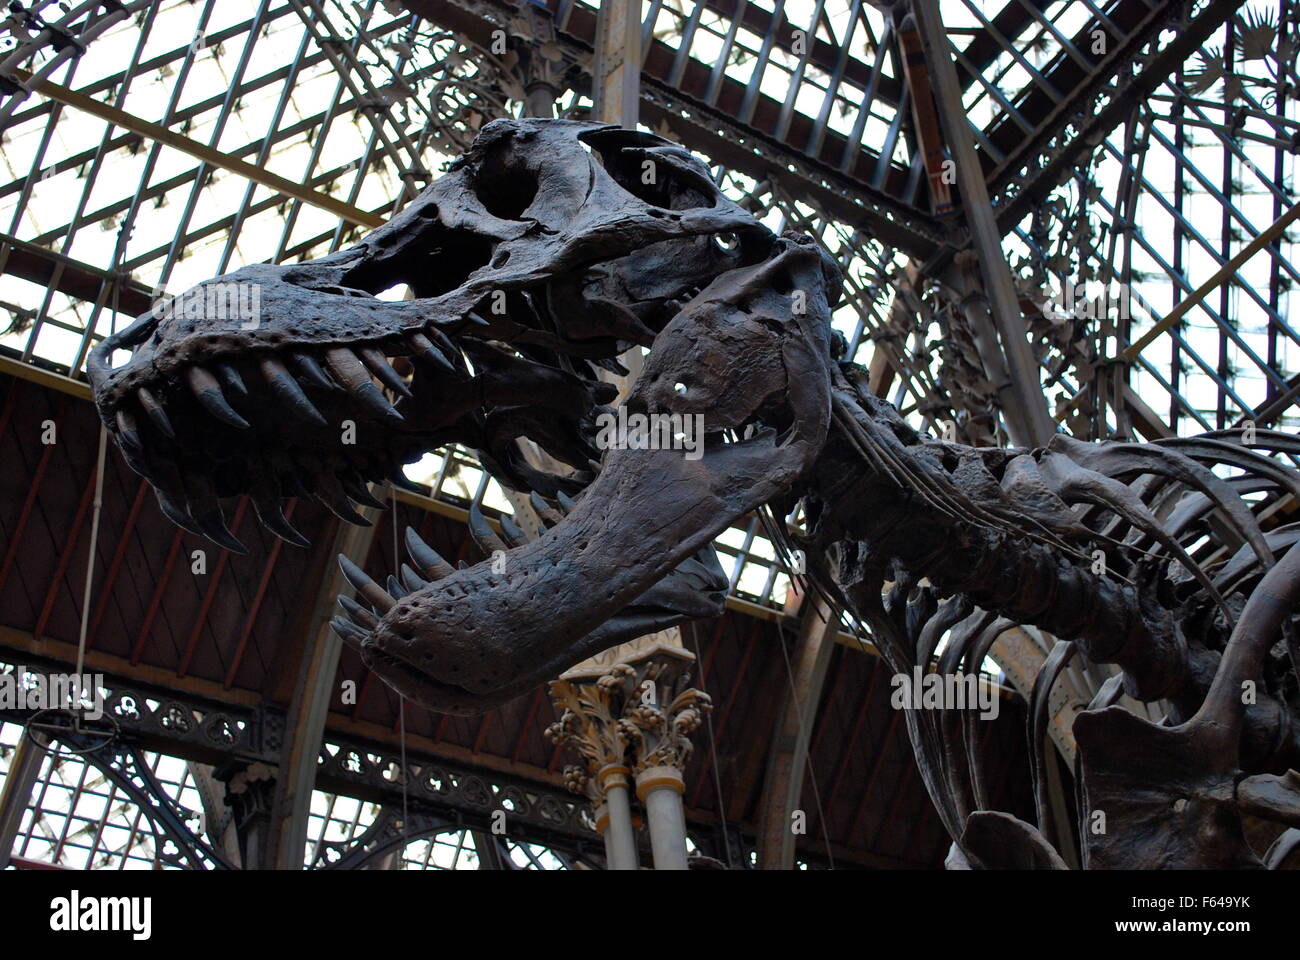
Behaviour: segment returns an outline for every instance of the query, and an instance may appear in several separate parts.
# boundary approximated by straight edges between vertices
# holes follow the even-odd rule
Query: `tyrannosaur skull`
[[[290,496],[316,496],[343,520],[358,521],[352,502],[371,503],[368,487],[436,446],[454,442],[476,449],[486,469],[514,489],[579,501],[562,524],[513,550],[501,574],[487,563],[428,582],[441,568],[426,557],[399,602],[369,596],[371,610],[355,609],[362,656],[384,680],[419,702],[443,710],[478,711],[514,696],[603,647],[683,620],[719,613],[726,585],[708,543],[728,522],[787,488],[819,451],[829,418],[829,304],[839,287],[836,267],[811,242],[777,236],[720,193],[702,162],[659,137],[597,124],[524,120],[490,123],[451,170],[396,217],[352,247],[302,265],[254,265],[200,285],[106,339],[91,356],[90,373],[99,409],[131,465],[154,485],[164,512],[177,523],[236,550],[219,499],[247,492],[264,524],[292,542],[301,539],[284,518],[280,502]],[[616,358],[636,345],[654,348],[625,405],[630,412],[702,417],[704,454],[695,460],[672,448],[600,450],[595,422],[618,392],[595,371],[625,372]],[[518,439],[527,438],[572,472],[545,471],[526,458]],[[401,284],[413,298],[392,302],[375,296]],[[253,304],[245,316],[213,304]],[[112,367],[113,352],[128,349],[130,360]]]

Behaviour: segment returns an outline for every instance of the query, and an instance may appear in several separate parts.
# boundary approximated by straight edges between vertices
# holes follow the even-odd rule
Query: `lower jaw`
[[[394,653],[407,662],[421,662],[426,655],[471,663],[486,651],[503,687],[527,676],[537,683],[552,677],[540,675],[543,669],[558,671],[592,653],[586,648],[599,640],[610,646],[626,638],[609,636],[602,628],[625,612],[636,612],[636,600],[713,537],[722,504],[676,483],[644,460],[636,471],[620,470],[618,464],[609,464],[566,519],[541,537],[507,554],[504,573],[495,573],[489,560],[455,573],[408,597],[386,616],[382,632],[393,637]],[[609,521],[610,503],[640,501],[657,504],[645,519],[634,516]],[[502,696],[496,691],[470,694],[483,700]],[[662,523],[663,512],[671,512],[677,522]]]
[[[365,657],[368,668],[388,686],[405,698],[426,708],[440,712],[467,715],[481,713],[504,701],[490,694],[475,694],[464,688],[435,680],[387,654],[383,660],[372,655]]]
[[[529,692],[539,685],[558,678],[566,669],[613,646],[684,621],[719,614],[720,610],[679,611],[656,608],[633,607],[620,613],[625,628],[618,630],[597,630],[580,639],[570,648],[537,667],[529,667],[504,686],[480,692],[473,691],[463,686],[438,680],[410,665],[399,657],[371,647],[367,665],[383,682],[411,701],[438,712],[469,716],[482,714]],[[512,658],[511,665],[516,671],[522,667],[522,656]]]
[[[663,621],[651,624],[646,617],[656,607],[637,608],[637,600],[740,515],[768,499],[767,480],[753,484],[752,476],[765,477],[771,442],[744,442],[707,449],[702,460],[686,461],[679,450],[619,450],[611,452],[602,471],[567,517],[541,537],[507,554],[504,572],[496,573],[490,560],[455,572],[406,597],[385,616],[377,633],[400,669],[377,664],[376,672],[404,695],[442,712],[480,713],[526,692],[602,649],[700,615],[697,609],[672,610]],[[480,691],[440,681],[412,664],[428,661],[444,673],[473,663],[475,674],[495,684]],[[717,615],[721,604],[706,604],[704,616]],[[733,473],[748,483],[732,484]]]

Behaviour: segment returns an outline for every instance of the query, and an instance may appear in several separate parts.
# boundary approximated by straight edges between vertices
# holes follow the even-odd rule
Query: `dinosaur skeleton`
[[[524,119],[489,123],[463,158],[401,214],[353,247],[301,265],[251,266],[203,285],[256,283],[262,311],[251,325],[201,311],[153,311],[99,345],[88,366],[99,409],[128,462],[154,485],[164,512],[177,523],[235,550],[219,500],[247,492],[265,525],[289,542],[303,542],[280,510],[284,497],[314,496],[344,520],[360,521],[352,503],[376,504],[367,487],[439,445],[461,442],[506,486],[529,493],[545,530],[530,540],[505,516],[498,536],[475,507],[470,532],[487,552],[504,551],[507,561],[454,569],[408,529],[409,566],[383,586],[340,558],[357,598],[343,597],[335,628],[386,683],[429,708],[466,714],[490,709],[619,641],[722,611],[726,583],[709,543],[739,516],[758,509],[805,517],[802,528],[775,532],[781,548],[806,550],[813,584],[867,626],[892,671],[935,670],[976,673],[999,633],[1030,623],[1060,639],[1036,680],[1029,711],[1038,826],[989,809],[974,714],[907,710],[907,727],[927,789],[954,841],[951,866],[1063,866],[1051,842],[1043,772],[1047,693],[1073,655],[1119,668],[1076,721],[1080,830],[1086,867],[1261,866],[1242,833],[1243,815],[1300,828],[1300,746],[1294,606],[1300,594],[1300,523],[1263,530],[1259,515],[1300,491],[1297,438],[1260,429],[1251,440],[1226,432],[1150,444],[1084,443],[1060,435],[1038,450],[967,447],[921,435],[866,389],[864,371],[843,359],[829,319],[841,285],[837,266],[806,237],[777,236],[721,194],[698,159],[655,136],[588,123]],[[651,350],[624,403],[630,413],[704,416],[704,456],[694,460],[673,449],[597,449],[594,430],[617,393],[596,371],[624,372],[616,358],[636,344]],[[1164,705],[1166,722],[1157,726],[1117,706],[1121,694]],[[524,456],[521,437],[573,470],[547,473]],[[388,303],[375,295],[406,283],[414,299]],[[1100,811],[1106,831],[1087,829]]]

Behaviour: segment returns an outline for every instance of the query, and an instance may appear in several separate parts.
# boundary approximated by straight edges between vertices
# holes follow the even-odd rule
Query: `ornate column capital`
[[[595,680],[556,680],[549,685],[549,691],[561,714],[558,720],[546,728],[545,735],[552,742],[574,749],[586,763],[582,766],[566,766],[564,772],[565,785],[575,792],[585,793],[595,803],[602,801],[608,789],[610,773],[621,769],[625,778],[627,769],[624,763],[627,743],[619,720],[634,671],[625,664],[617,664]]]
[[[689,686],[696,657],[677,643],[675,633],[661,633],[629,642],[580,664],[549,685],[551,694],[561,711],[560,719],[545,730],[550,740],[574,748],[586,763],[564,768],[566,786],[589,797],[598,831],[606,838],[608,860],[614,869],[635,869],[634,818],[629,806],[628,775],[634,773],[636,797],[645,805],[656,869],[686,869],[686,829],[682,799],[685,767],[693,750],[690,738],[712,706],[707,694]]]
[[[637,649],[619,651],[633,654],[628,661],[606,666],[587,661],[550,685],[551,694],[563,712],[557,722],[546,729],[551,741],[573,746],[588,763],[587,780],[605,765],[628,763],[635,775],[650,767],[671,766],[683,771],[692,751],[690,737],[713,707],[708,694],[689,686],[695,657],[683,647],[652,641]],[[590,785],[575,772],[570,787],[598,799],[604,792],[599,786],[593,793]]]
[[[649,769],[668,767],[683,772],[693,750],[690,736],[700,725],[712,706],[710,697],[702,691],[685,685],[690,681],[687,675],[662,683],[655,683],[653,663],[646,679],[641,686],[641,697],[627,703],[621,722],[623,735],[632,751],[632,769],[639,776]]]

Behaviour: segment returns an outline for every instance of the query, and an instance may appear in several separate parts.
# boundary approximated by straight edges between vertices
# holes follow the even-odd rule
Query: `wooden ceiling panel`
[[[336,559],[327,555],[338,521],[315,503],[294,503],[293,524],[314,542],[308,550],[282,544],[256,524],[251,508],[234,501],[225,508],[249,554],[238,557],[172,525],[114,447],[108,452],[87,647],[135,663],[156,682],[160,675],[221,685],[235,701],[287,705],[312,605]],[[40,625],[50,639],[76,645],[93,508],[93,473],[100,425],[91,404],[38,385],[0,375],[0,554],[12,558],[0,583],[0,625],[30,634]],[[890,708],[887,670],[878,657],[841,645],[834,653],[812,734],[810,765],[802,793],[810,829],[800,848],[812,856],[824,850],[822,811],[838,863],[937,868],[949,844],[918,776],[900,713]],[[719,618],[686,626],[683,640],[700,654],[695,681],[714,701],[709,723],[694,735],[695,750],[686,772],[688,817],[698,826],[723,820],[751,831],[760,806],[776,717],[790,684],[780,644],[793,644],[793,627],[731,611]],[[570,757],[543,737],[556,712],[541,686],[481,718],[444,716],[407,703],[404,722],[409,741],[428,751],[489,770],[509,769],[556,784]],[[399,697],[367,671],[355,652],[345,647],[332,689],[330,728],[366,735],[393,747],[399,743]],[[378,581],[394,570],[394,542],[406,561],[402,537],[408,524],[452,564],[482,558],[462,521],[403,502],[397,505],[397,539],[391,513],[382,513],[364,569]],[[997,804],[1022,816],[1030,816],[1022,704],[1004,700],[1002,714],[986,731]],[[57,419],[60,443],[40,444],[41,423]],[[192,571],[193,551],[205,551],[206,573]],[[344,702],[345,680],[355,684],[355,702]]]

